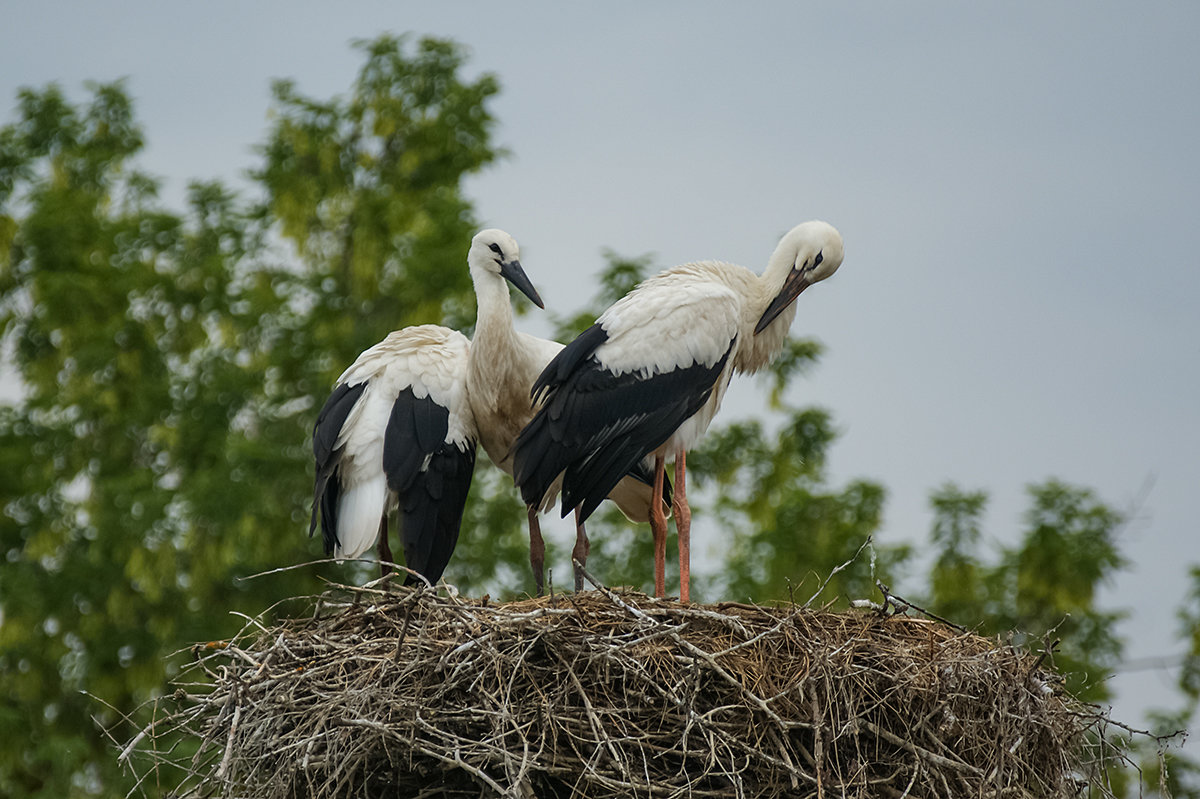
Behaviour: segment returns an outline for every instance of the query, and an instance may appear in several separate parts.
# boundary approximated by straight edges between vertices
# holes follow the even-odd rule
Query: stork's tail
[[[381,472],[377,477],[362,481],[344,489],[339,498],[336,521],[336,537],[332,554],[338,560],[358,557],[374,545],[378,537],[381,521],[387,509],[387,488],[384,476]]]

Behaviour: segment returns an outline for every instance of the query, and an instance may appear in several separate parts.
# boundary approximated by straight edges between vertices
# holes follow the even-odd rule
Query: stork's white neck
[[[761,279],[754,299],[744,304],[739,346],[734,361],[735,370],[742,373],[755,373],[766,367],[781,353],[797,311],[795,302],[784,310],[769,325],[756,335],[753,329],[771,301],[778,292],[778,288],[773,290]]]
[[[467,382],[469,399],[480,433],[480,442],[494,463],[511,475],[512,465],[510,450],[518,434],[533,415],[529,389],[546,361],[530,363],[530,356],[513,324],[514,317],[508,281],[494,271],[473,269],[471,271],[477,298],[477,322],[469,353]]]
[[[763,313],[782,289],[785,281],[794,264],[794,255],[779,245],[772,255],[762,275],[756,275],[743,290],[746,300],[743,304],[740,340],[734,363],[735,370],[742,373],[755,373],[769,365],[781,352],[796,314],[796,307],[794,303],[784,310],[764,329],[756,335],[754,330]]]
[[[475,340],[489,342],[513,337],[515,333],[510,295],[507,281],[497,273],[484,269],[471,268],[471,273],[477,300],[477,316]]]

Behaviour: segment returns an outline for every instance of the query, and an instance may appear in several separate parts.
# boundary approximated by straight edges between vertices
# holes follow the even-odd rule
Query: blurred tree
[[[1200,704],[1200,566],[1192,566],[1189,573],[1191,582],[1190,589],[1177,613],[1182,639],[1188,646],[1179,680],[1180,687],[1188,701],[1186,709],[1189,718]]]
[[[931,494],[934,517],[931,540],[937,554],[930,574],[928,607],[932,611],[986,635],[1013,633],[1015,642],[1036,649],[1061,639],[1052,659],[1067,676],[1070,691],[1088,702],[1109,699],[1109,689],[1104,681],[1121,658],[1123,648],[1115,627],[1125,614],[1096,608],[1096,593],[1124,564],[1116,539],[1124,517],[1101,501],[1089,490],[1050,480],[1028,487],[1030,506],[1025,515],[1025,532],[1017,547],[1002,547],[995,563],[984,563],[977,552],[981,536],[981,519],[987,500],[985,492],[965,492],[950,483]]]
[[[332,379],[361,352],[399,324],[444,323],[463,330],[474,321],[474,299],[465,263],[465,246],[478,227],[469,203],[459,190],[462,178],[490,164],[503,153],[489,143],[494,120],[486,104],[499,90],[497,78],[487,73],[468,83],[459,76],[465,56],[456,44],[438,39],[420,39],[411,56],[406,53],[407,38],[387,36],[355,44],[367,57],[348,95],[324,101],[303,96],[290,80],[274,82],[274,120],[261,152],[264,165],[253,174],[266,191],[265,212],[305,264],[305,282],[316,305],[310,311],[312,347],[328,364],[325,371]]]
[[[345,571],[329,565],[245,581],[241,577],[311,559],[316,546],[303,538],[311,489],[309,438],[314,413],[338,374],[359,351],[401,325],[469,318],[473,300],[463,259],[475,223],[459,187],[462,177],[494,160],[486,102],[498,89],[493,76],[461,81],[462,52],[449,42],[387,38],[360,44],[367,57],[349,100],[312,101],[284,82],[276,86],[276,121],[263,152],[261,207],[246,208],[220,184],[195,184],[182,216],[158,207],[155,183],[133,165],[144,139],[121,84],[91,86],[91,101],[76,108],[54,87],[20,92],[17,121],[0,129],[0,327],[24,386],[19,406],[0,408],[0,548],[6,559],[0,590],[0,667],[11,702],[0,713],[0,795],[84,796],[123,784],[112,753],[101,741],[91,716],[107,724],[116,716],[81,690],[125,711],[162,688],[180,657],[163,658],[195,641],[226,636],[241,625],[229,612],[258,613],[281,598],[320,590],[319,576],[346,579]],[[483,525],[506,523],[515,495],[490,504],[484,491]]]
[[[986,492],[963,493],[956,485],[948,484],[930,494],[934,515],[930,543],[938,554],[931,569],[929,582],[932,595],[936,600],[939,614],[961,622],[978,612],[984,600],[985,587],[982,580],[981,566],[975,554],[981,535],[981,519],[987,500]]]
[[[994,561],[984,561],[979,552],[987,493],[967,492],[949,483],[932,492],[930,499],[934,517],[930,540],[936,554],[929,576],[929,596],[925,603],[929,610],[984,635],[1004,637],[1031,650],[1047,652],[1050,663],[1064,676],[1067,690],[1084,701],[1103,702],[1112,698],[1107,678],[1119,666],[1124,647],[1116,626],[1126,614],[1100,609],[1096,603],[1098,588],[1111,581],[1125,563],[1119,551],[1117,538],[1125,516],[1100,501],[1091,491],[1052,480],[1028,486],[1030,505],[1024,516],[1025,530],[1017,546],[1001,546]],[[1109,761],[1103,776],[1114,796],[1125,796],[1157,781],[1158,752],[1143,752],[1147,779],[1139,780],[1118,759]],[[1134,745],[1128,732],[1115,727],[1107,732],[1110,741],[1133,752],[1156,743],[1151,739],[1140,739]]]
[[[1183,654],[1177,685],[1183,701],[1180,707],[1172,709],[1160,709],[1150,714],[1150,732],[1160,736],[1175,736],[1177,731],[1189,729],[1193,724],[1200,702],[1200,566],[1192,566],[1190,570],[1190,588],[1177,612],[1180,639],[1188,648]],[[1183,753],[1181,740],[1163,741],[1136,739],[1140,749],[1142,771],[1146,785],[1159,788],[1156,796],[1169,796],[1178,799],[1200,799],[1200,760],[1193,754]],[[1159,749],[1163,750],[1164,757],[1160,760]]]
[[[111,757],[100,758],[90,714],[97,709],[79,693],[84,687],[124,705],[162,683],[161,643],[200,633],[196,613],[204,593],[192,598],[184,551],[174,545],[186,532],[181,501],[163,487],[180,487],[181,466],[169,448],[171,411],[185,423],[205,412],[227,415],[237,409],[231,397],[182,396],[183,381],[171,376],[172,364],[215,367],[212,357],[191,357],[209,337],[203,320],[228,316],[224,261],[186,258],[190,242],[214,235],[199,225],[190,233],[179,218],[152,209],[153,182],[127,168],[143,139],[120,85],[93,86],[90,106],[76,109],[55,88],[20,92],[19,121],[0,132],[5,239],[0,287],[0,322],[25,386],[25,401],[0,415],[0,446],[7,477],[1,490],[0,542],[7,560],[0,595],[5,620],[0,630],[0,671],[10,676],[15,707],[7,706],[0,735],[6,743],[0,766],[0,789],[10,795],[72,795],[92,792],[112,775]]]
[[[813,364],[821,351],[815,340],[793,340],[763,380],[770,382],[775,419],[771,425],[757,419],[734,422],[713,432],[689,460],[689,473],[695,472],[697,488],[715,495],[711,512],[726,537],[726,567],[718,582],[720,594],[742,600],[813,600],[816,605],[877,596],[876,579],[889,583],[911,555],[909,545],[873,542],[869,555],[855,557],[880,526],[886,493],[882,485],[860,478],[839,489],[827,485],[826,455],[836,436],[829,411],[818,408],[800,408],[787,403],[784,390],[795,374]]]

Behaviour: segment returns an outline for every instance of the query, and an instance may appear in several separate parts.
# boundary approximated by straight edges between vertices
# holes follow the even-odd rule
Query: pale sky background
[[[502,80],[495,140],[513,155],[467,184],[482,223],[511,231],[522,244],[523,262],[549,307],[570,313],[590,298],[605,246],[627,256],[652,252],[659,267],[706,257],[734,261],[760,272],[780,235],[799,221],[820,217],[840,227],[847,257],[837,277],[802,295],[793,334],[820,338],[828,350],[818,369],[795,388],[794,400],[831,408],[842,435],[831,451],[834,483],[860,476],[884,483],[889,493],[882,542],[926,541],[929,491],[947,480],[992,494],[985,530],[991,544],[1017,541],[1027,484],[1053,476],[1094,489],[1108,503],[1127,510],[1150,488],[1121,542],[1133,565],[1103,596],[1103,605],[1133,611],[1123,628],[1131,662],[1181,654],[1174,616],[1200,553],[1196,503],[1200,488],[1200,155],[1200,3],[739,3],[439,3],[40,2],[5,5],[0,32],[0,120],[12,121],[17,88],[59,81],[75,101],[86,98],[82,82],[126,77],[149,143],[140,165],[163,178],[166,203],[180,209],[187,179],[220,177],[239,185],[265,130],[271,78],[293,77],[304,94],[324,98],[347,90],[362,60],[349,41],[403,30],[452,38],[469,47],[468,75],[491,70]],[[1117,676],[1115,717],[1138,725],[1146,707],[1176,705],[1173,668],[1149,668]],[[761,386],[743,379],[717,422],[764,410]],[[521,326],[545,335],[544,321],[526,315]]]

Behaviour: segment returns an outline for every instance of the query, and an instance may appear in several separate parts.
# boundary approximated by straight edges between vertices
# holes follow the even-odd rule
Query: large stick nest
[[[726,797],[811,796],[888,797],[1068,797],[1097,777],[1105,715],[1064,695],[1055,676],[1032,654],[924,619],[855,611],[840,613],[731,604],[685,606],[635,593],[589,592],[496,605],[428,590],[340,587],[315,599],[311,616],[268,628],[254,621],[233,641],[198,646],[196,661],[161,714],[123,751],[143,780],[156,784],[167,766],[183,769],[182,795],[236,797],[603,797]]]

